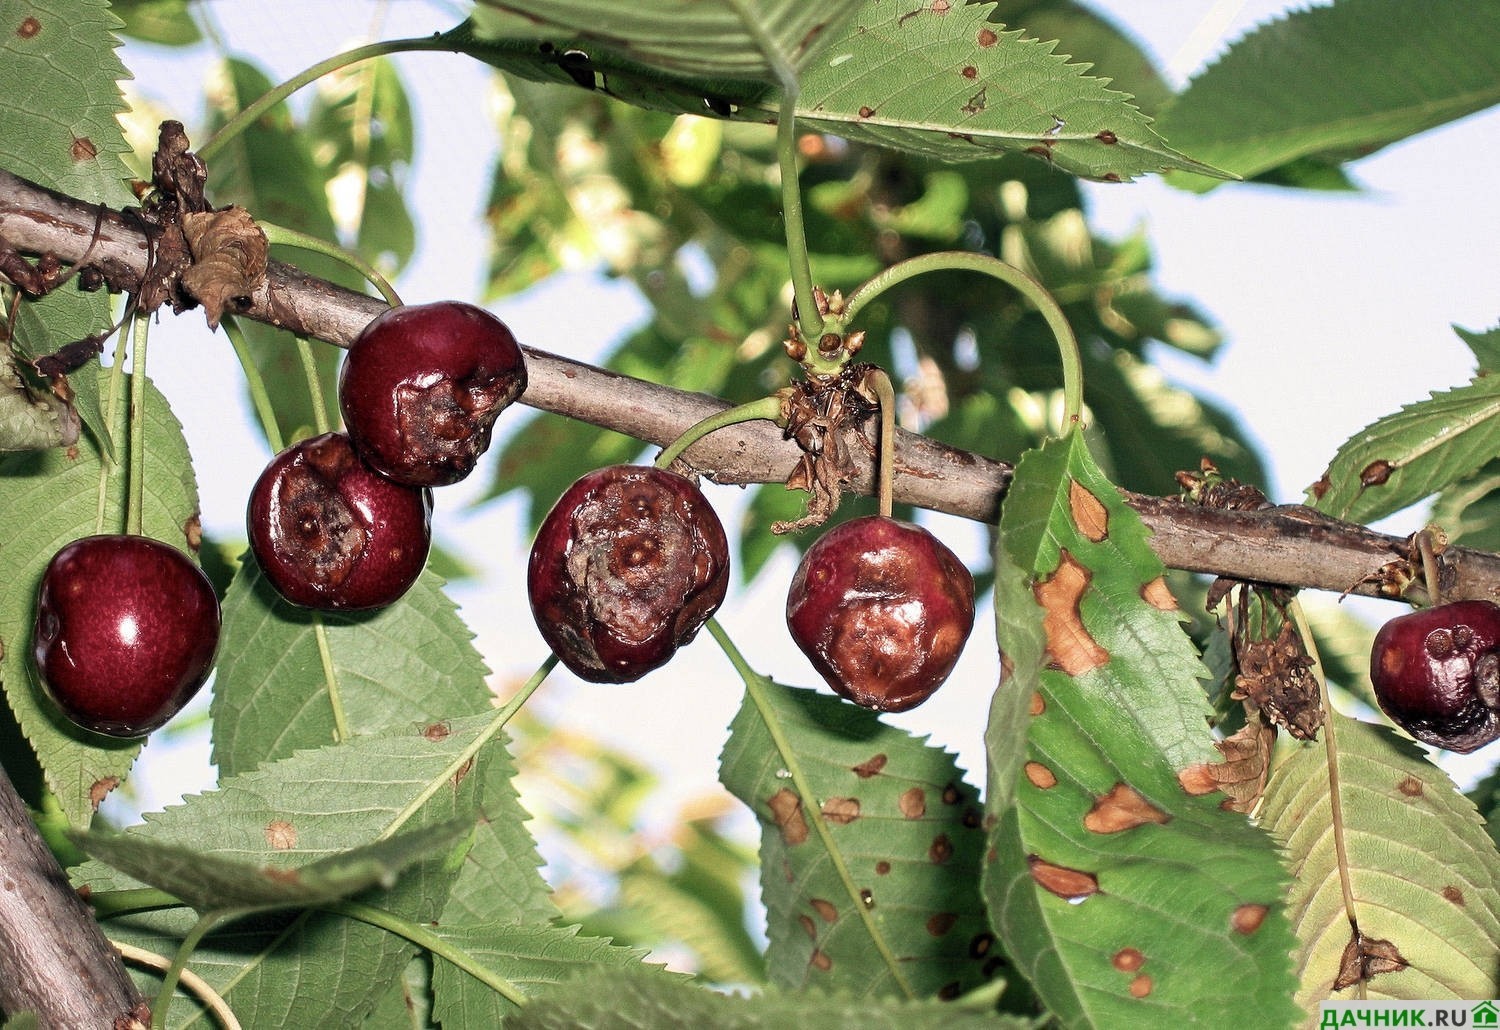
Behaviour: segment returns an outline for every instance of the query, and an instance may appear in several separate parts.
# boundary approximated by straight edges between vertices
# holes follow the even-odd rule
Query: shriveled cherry
[[[528,380],[523,355],[510,329],[494,315],[473,305],[451,301],[391,308],[370,321],[351,347],[340,372],[339,399],[346,430],[364,461],[389,478],[410,486],[442,486],[466,478],[488,445],[497,415],[523,392]]]
[[[181,551],[161,541],[137,535],[98,535],[75,540],[58,551],[45,568],[38,595],[32,652],[43,688],[68,718],[88,730],[117,737],[141,737],[165,723],[193,697],[211,671],[220,633],[220,608],[208,577]]]
[[[728,586],[728,543],[718,516],[694,483],[679,475],[651,467],[622,465],[598,469],[580,478],[563,494],[542,523],[530,553],[527,588],[537,626],[549,646],[575,675],[593,682],[627,683],[668,662],[680,646],[689,642],[722,602]]]
[[[866,708],[892,712],[908,710],[929,698],[950,674],[971,631],[974,617],[973,577],[951,550],[923,527],[884,516],[869,516],[848,521],[825,533],[808,549],[791,583],[787,603],[787,622],[794,641],[836,693]]]
[[[329,433],[302,441],[284,450],[269,463],[253,487],[247,511],[247,527],[251,549],[268,580],[285,599],[299,606],[327,610],[362,610],[386,606],[401,597],[422,572],[430,547],[431,494],[428,489],[402,485],[379,475],[359,458],[345,434]]]
[[[1392,618],[1377,632],[1372,649],[1371,676],[1376,697],[1384,713],[1416,739],[1452,751],[1468,753],[1500,737],[1500,605],[1485,600],[1466,600],[1431,607]]]

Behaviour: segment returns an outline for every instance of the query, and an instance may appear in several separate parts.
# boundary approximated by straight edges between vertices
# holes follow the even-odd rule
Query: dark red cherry
[[[117,737],[141,737],[165,723],[191,699],[210,674],[220,634],[220,606],[209,579],[183,552],[161,541],[134,535],[98,535],[77,540],[63,547],[48,563],[39,588],[32,652],[43,688],[68,718],[88,730]]]
[[[365,461],[388,478],[410,486],[442,486],[465,478],[489,444],[493,426],[500,412],[522,393],[528,380],[522,352],[508,326],[485,310],[462,302],[440,302],[389,309],[370,321],[351,347],[340,372],[339,401],[347,432]]]
[[[1371,676],[1376,698],[1386,714],[1416,739],[1452,751],[1468,753],[1500,737],[1500,605],[1481,599],[1439,605],[1392,618],[1377,632],[1372,649]]]
[[[794,641],[837,694],[876,711],[903,711],[924,702],[949,676],[971,631],[974,617],[973,577],[951,550],[925,529],[910,523],[876,515],[847,521],[824,534],[808,549],[791,583],[787,604],[787,622]]]
[[[304,607],[328,610],[362,610],[386,606],[401,597],[422,572],[430,547],[431,493],[425,488],[405,486],[381,476],[362,461],[344,434],[330,433],[299,442],[280,453],[266,467],[253,488],[247,510],[247,527],[251,548],[266,578],[286,600]]]
[[[537,626],[550,647],[575,675],[594,682],[630,682],[668,662],[681,645],[690,641],[725,598],[729,564],[727,539],[715,512],[694,483],[673,473],[646,466],[611,466],[584,475],[561,496],[540,527],[529,558],[528,591]]]

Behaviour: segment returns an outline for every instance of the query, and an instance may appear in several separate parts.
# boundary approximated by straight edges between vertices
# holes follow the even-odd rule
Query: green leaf
[[[1309,503],[1332,516],[1362,522],[1374,521],[1414,503],[1478,469],[1500,450],[1500,376],[1483,376],[1462,387],[1431,395],[1430,399],[1410,405],[1363,428],[1340,447],[1312,494]]]
[[[392,888],[399,873],[415,863],[447,853],[472,827],[469,820],[457,820],[399,834],[328,856],[294,868],[273,867],[201,852],[198,848],[160,842],[141,835],[94,831],[69,835],[86,854],[149,885],[169,893],[200,913],[232,911],[238,913],[325,905],[375,887]]]
[[[640,64],[678,74],[772,80],[780,63],[798,70],[836,34],[862,0],[833,0],[815,5],[795,0],[739,0],[710,4],[687,0],[637,0],[628,4],[601,5],[591,0],[480,0],[474,11],[475,28],[482,38],[563,38],[583,50],[610,49]],[[581,75],[590,63],[586,57],[574,63]]]
[[[112,326],[114,317],[109,297],[103,292],[88,293],[64,288],[39,299],[25,298],[15,306],[18,317],[13,338],[20,356],[32,360],[53,354],[63,347],[103,332]],[[72,405],[83,425],[101,446],[106,456],[114,457],[113,442],[101,407],[99,363],[91,361],[67,376],[67,385],[73,392]]]
[[[778,685],[760,676],[735,717],[721,758],[720,781],[754,811],[761,824],[761,884],[768,917],[767,971],[773,985],[846,992],[862,997],[920,998],[969,990],[987,979],[990,940],[977,887],[983,836],[977,792],[965,782],[951,755],[881,722],[874,713],[824,694]]]
[[[1434,499],[1429,518],[1430,523],[1441,527],[1450,542],[1482,550],[1500,551],[1500,462],[1491,460],[1475,473],[1445,487]]]
[[[130,76],[114,52],[119,43],[114,34],[121,24],[104,0],[0,0],[0,96],[4,97],[5,117],[0,120],[0,166],[35,182],[68,195],[117,208],[134,202],[126,183],[130,176],[122,156],[130,151],[115,117],[126,110],[117,82]]]
[[[1285,879],[1270,839],[1195,786],[1194,770],[1213,756],[1199,666],[1142,525],[1093,463],[1078,431],[1022,458],[1003,510],[997,566],[998,635],[1011,672],[999,689],[986,738],[991,774],[989,812],[993,820],[983,890],[1000,937],[1044,1004],[1064,1026],[1151,1027],[1187,1020],[1193,1012],[1254,1007],[1258,1026],[1288,1025],[1296,1014],[1286,999],[1293,987],[1287,955],[1293,939],[1279,904]],[[1023,751],[1017,724],[1027,726]]]
[[[336,739],[337,730],[328,671],[350,734],[357,736],[404,725],[426,725],[447,718],[478,713],[491,707],[486,668],[471,642],[472,637],[433,573],[425,573],[400,601],[375,613],[318,613],[292,606],[275,592],[253,559],[242,560],[224,601],[218,672],[212,705],[215,762],[225,776]]]
[[[190,12],[188,0],[111,0],[111,9],[124,22],[120,31],[143,41],[165,46],[190,46],[201,41],[203,36]]]
[[[1341,0],[1336,4],[1312,6],[1255,29],[1201,74],[1161,113],[1160,129],[1167,139],[1201,159],[1250,179],[1307,157],[1337,164],[1365,156],[1389,144],[1500,102],[1500,78],[1495,75],[1494,53],[1500,48],[1500,8],[1459,0],[1432,0],[1415,19],[1402,0]],[[1200,191],[1218,185],[1211,180],[1182,176],[1177,183]]]
[[[1128,95],[1108,88],[1107,81],[1086,76],[1087,67],[1055,52],[1057,43],[1032,40],[1024,29],[1008,29],[989,21],[990,4],[954,4],[942,10],[867,2],[841,39],[829,45],[811,64],[803,78],[797,116],[808,128],[952,162],[992,158],[1003,152],[1032,153],[1073,174],[1093,179],[1122,180],[1169,168],[1187,168],[1213,176],[1215,169],[1180,154],[1161,139]]]
[[[0,646],[4,648],[0,663],[10,709],[46,771],[47,782],[73,825],[87,825],[98,801],[126,775],[142,742],[103,737],[78,729],[44,698],[30,654],[36,592],[46,565],[62,545],[97,532],[123,532],[125,470],[108,462],[86,436],[73,448],[22,453],[0,457],[0,525],[5,527],[0,553]],[[198,500],[190,456],[180,426],[164,397],[150,386],[145,421],[145,492],[142,519],[145,534],[188,551],[198,523]],[[123,440],[127,415],[123,380],[114,404],[113,431]],[[95,375],[107,384],[109,372],[86,368],[78,376]]]
[[[145,824],[126,833],[230,861],[290,871],[400,833],[460,820],[472,828],[478,819],[477,779],[469,775],[471,764],[500,748],[494,712],[444,723],[442,731],[412,725],[293,756],[224,780],[218,789],[146,817]],[[326,913],[308,912],[292,917],[272,913],[226,923],[207,936],[194,953],[190,967],[222,994],[245,1025],[314,1027],[353,1026],[396,984],[413,952],[412,946],[384,931]],[[418,863],[391,888],[364,894],[360,900],[418,924],[437,921],[458,870],[445,859]],[[188,909],[140,912],[111,919],[105,925],[111,938],[169,955],[196,920]],[[75,878],[97,893],[140,887],[140,882],[95,860],[78,868]]]
[[[995,1014],[977,1005],[927,1000],[908,1002],[776,992],[734,998],[657,975],[622,971],[606,971],[557,985],[538,993],[523,1010],[505,1023],[508,1030],[623,1030],[641,1028],[714,1028],[718,1030],[780,1030],[795,1026],[857,1028],[861,1030],[1019,1030],[1036,1025],[1033,1020]]]
[[[0,348],[0,452],[33,450],[70,444],[78,439],[79,423],[63,403],[44,388],[32,384],[24,379],[9,348]]]
[[[1477,332],[1454,326],[1454,332],[1474,351],[1480,375],[1500,371],[1500,327],[1481,332]]]
[[[1467,999],[1496,997],[1500,984],[1500,856],[1472,805],[1414,744],[1386,728],[1364,724],[1332,712],[1328,724],[1336,742],[1336,767],[1322,743],[1297,746],[1275,769],[1263,800],[1261,820],[1284,848],[1295,877],[1287,902],[1299,938],[1295,957],[1301,977],[1295,1001],[1310,1011],[1323,999]],[[1380,973],[1365,982],[1362,995],[1354,988],[1332,992],[1352,930],[1342,894],[1345,882],[1352,895],[1359,931],[1368,940],[1389,941],[1410,966],[1397,972]],[[1332,791],[1337,790],[1341,811],[1332,810]],[[1348,864],[1340,861],[1338,830]]]

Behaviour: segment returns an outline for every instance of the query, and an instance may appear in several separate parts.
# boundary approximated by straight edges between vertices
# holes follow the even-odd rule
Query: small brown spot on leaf
[[[881,753],[873,756],[861,764],[852,767],[852,771],[862,779],[867,779],[878,775],[883,769],[889,760],[885,754]]]
[[[1450,885],[1443,888],[1441,892],[1442,897],[1451,903],[1461,907],[1466,906],[1466,900],[1462,890],[1455,886]]]
[[[1044,697],[1039,691],[1034,691],[1032,695],[1029,707],[1029,714],[1034,717],[1043,714],[1046,709],[1046,702]]]
[[[1177,778],[1184,791],[1191,796],[1203,796],[1218,789],[1218,783],[1211,769],[1207,763],[1198,763],[1186,767],[1179,771]]]
[[[1411,776],[1407,776],[1397,784],[1397,788],[1400,793],[1408,797],[1420,797],[1423,793],[1423,786],[1421,781]]]
[[[1359,476],[1362,487],[1368,488],[1385,484],[1394,470],[1394,466],[1390,461],[1383,459],[1377,459],[1363,468]]]
[[[891,865],[889,861],[881,860],[875,864],[875,872],[879,875],[883,876],[889,874],[891,870]]]
[[[183,528],[184,540],[189,549],[195,553],[201,550],[203,536],[200,515],[196,512],[185,521]]]
[[[992,934],[985,932],[976,935],[971,941],[969,951],[971,958],[978,959],[984,958],[989,952],[993,946],[995,939]]]
[[[277,850],[288,850],[294,848],[297,843],[297,832],[292,823],[280,819],[269,822],[265,828],[265,837],[269,846]]]
[[[1252,934],[1259,929],[1269,912],[1268,905],[1252,903],[1238,906],[1231,915],[1230,922],[1231,927],[1235,932],[1246,935]]]
[[[822,806],[822,814],[828,821],[841,825],[846,825],[855,821],[861,816],[861,805],[857,798],[836,797],[827,799]]]
[[[809,963],[812,967],[824,972],[831,970],[833,963],[830,957],[819,949],[815,949],[812,953],[810,957]]]
[[[451,732],[450,726],[445,722],[440,721],[429,724],[422,729],[422,735],[428,742],[439,743],[447,739]]]
[[[984,110],[987,105],[987,86],[975,94],[970,97],[965,104],[961,106],[960,111],[965,114],[976,114]]]
[[[1133,979],[1128,989],[1130,994],[1136,998],[1145,998],[1150,994],[1153,988],[1153,982],[1151,976],[1147,974],[1140,974]]]
[[[1123,181],[1119,173],[1113,172],[1107,172],[1101,178],[1101,180],[1107,182],[1118,183]]]
[[[936,937],[941,937],[948,933],[957,922],[957,914],[949,912],[942,912],[932,915],[926,922],[926,929],[929,935]]]
[[[1083,819],[1084,827],[1094,833],[1109,834],[1122,832],[1146,824],[1164,824],[1170,821],[1171,817],[1148,801],[1134,789],[1123,783],[1117,783],[1108,793],[1097,798],[1093,806]]]
[[[934,864],[943,864],[952,856],[954,850],[951,840],[944,834],[939,834],[933,841],[929,848],[929,860]]]
[[[1069,494],[1070,513],[1075,524],[1081,533],[1088,539],[1096,543],[1108,538],[1108,512],[1103,502],[1075,479],[1070,481]]]
[[[90,787],[89,796],[92,809],[96,811],[108,795],[111,792],[119,786],[121,781],[119,777],[113,776],[107,776],[93,782]]]
[[[1054,160],[1050,145],[1034,145],[1026,148],[1025,152],[1034,156],[1038,156],[1048,161]]]
[[[986,26],[978,32],[977,39],[978,45],[983,48],[993,47],[998,41],[998,34]]]
[[[767,801],[774,820],[787,844],[794,846],[806,841],[809,831],[802,809],[802,803],[800,797],[789,789],[781,788]]]
[[[1141,951],[1132,947],[1128,947],[1116,952],[1111,961],[1114,967],[1121,972],[1132,973],[1137,971],[1144,965],[1145,957]]]
[[[34,17],[28,15],[20,24],[16,31],[16,35],[23,39],[29,39],[33,38],[40,32],[42,27],[40,21]]]
[[[926,811],[926,802],[925,793],[920,787],[912,787],[901,794],[898,802],[900,810],[904,817],[908,819],[918,819],[924,816]]]
[[[950,0],[932,0],[930,7],[931,11],[936,14],[947,14],[951,7]]]
[[[460,786],[474,768],[475,759],[471,757],[462,764],[454,773],[450,779],[450,783],[455,789]]]
[[[866,105],[860,107],[858,111],[858,117],[862,119],[867,119],[871,117],[876,113],[874,108]]]
[[[868,889],[861,889],[859,894],[862,905],[867,909],[873,909],[875,905],[872,891]]]
[[[978,71],[976,67],[972,65],[966,65],[961,70],[961,75],[967,79],[974,79],[978,76]]]
[[[1339,972],[1333,985],[1333,991],[1340,991],[1381,973],[1392,973],[1407,968],[1408,964],[1395,945],[1388,940],[1368,938],[1357,930],[1351,930],[1351,938],[1341,956]]]
[[[1052,864],[1033,854],[1027,860],[1031,876],[1042,888],[1067,901],[1079,902],[1099,892],[1098,880],[1092,873]]]
[[[956,805],[964,799],[962,793],[956,784],[949,782],[944,788],[942,795],[942,802],[947,805]]]
[[[1095,138],[1100,142],[1107,145],[1113,145],[1118,142],[1118,138],[1115,132],[1105,129],[1097,133]]]
[[[979,809],[971,807],[966,809],[961,819],[961,825],[968,829],[979,829],[983,821],[983,814]]]
[[[1058,567],[1051,575],[1035,584],[1033,591],[1037,601],[1044,609],[1043,625],[1047,640],[1047,649],[1053,663],[1070,676],[1077,676],[1106,664],[1111,656],[1093,638],[1083,624],[1080,612],[1080,602],[1091,581],[1091,572],[1079,563],[1064,549],[1061,553]]]
[[[1159,610],[1169,612],[1177,610],[1178,606],[1177,602],[1167,585],[1164,577],[1158,576],[1144,585],[1141,589],[1141,597],[1146,603]]]
[[[837,917],[837,907],[827,899],[811,898],[810,903],[816,913],[825,923],[833,923]]]
[[[97,157],[97,147],[88,137],[74,137],[70,149],[70,156],[74,162],[93,160]]]
[[[799,914],[798,919],[798,923],[811,939],[816,939],[816,926],[812,918],[805,914]]]
[[[1026,777],[1032,784],[1040,789],[1046,790],[1056,786],[1058,781],[1056,775],[1046,766],[1041,763],[1033,761],[1027,761],[1024,766],[1024,772]]]

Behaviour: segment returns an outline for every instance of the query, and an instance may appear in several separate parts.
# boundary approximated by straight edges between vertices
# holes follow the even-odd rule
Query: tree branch
[[[1153,532],[1152,546],[1168,567],[1297,587],[1380,596],[1391,594],[1381,568],[1404,560],[1404,540],[1324,516],[1302,506],[1281,506],[1253,512],[1207,509],[1173,499],[1130,494],[1125,497]],[[529,385],[521,402],[664,446],[697,421],[728,406],[723,400],[637,379],[527,347]],[[70,264],[86,258],[112,290],[135,291],[148,262],[146,236],[124,215],[55,193],[0,169],[0,241],[23,254],[53,256]],[[916,434],[897,431],[895,500],[994,524],[1013,471],[1008,463],[954,448]],[[272,261],[265,284],[254,295],[245,316],[346,348],[384,303],[312,277],[291,266]],[[798,447],[769,422],[751,422],[714,432],[688,449],[686,460],[712,481],[729,484],[784,482],[800,457]],[[1446,598],[1500,598],[1500,555],[1456,547],[1443,553]],[[874,490],[873,462],[861,468],[850,488],[866,494]],[[850,440],[853,454],[868,444]]]

